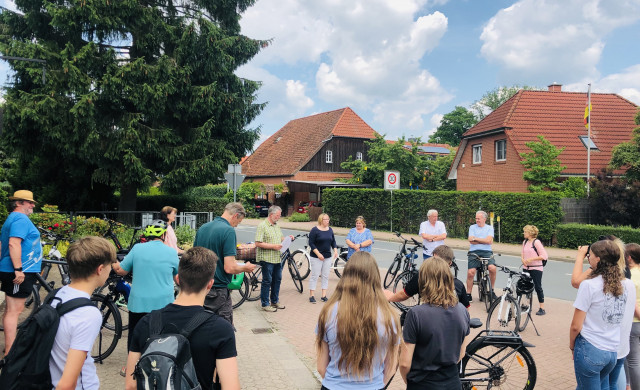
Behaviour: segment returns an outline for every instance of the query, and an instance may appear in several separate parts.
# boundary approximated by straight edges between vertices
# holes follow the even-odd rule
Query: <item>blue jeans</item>
[[[578,335],[575,342],[574,349],[574,368],[577,384],[577,389],[582,390],[609,390],[609,376],[617,365],[617,356],[616,352],[611,352],[598,349],[580,335]]]
[[[279,302],[279,293],[282,276],[282,268],[280,263],[270,263],[262,261],[260,263],[262,270],[261,299],[262,306],[268,306],[271,304],[275,304]]]

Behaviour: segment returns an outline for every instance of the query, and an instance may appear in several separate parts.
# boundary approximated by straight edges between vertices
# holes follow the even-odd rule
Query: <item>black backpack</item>
[[[536,247],[535,246],[535,242],[539,240],[536,237],[532,243],[532,248],[538,256],[540,256]],[[542,262],[543,267],[547,265],[548,259],[543,259]],[[523,243],[523,247],[526,243],[526,239]]]
[[[58,288],[47,295],[43,304],[23,324],[19,326],[17,335],[8,355],[0,361],[0,389],[7,390],[29,389],[36,390],[44,389],[49,390],[53,388],[49,367],[49,362],[53,345],[57,332],[61,316],[80,307],[89,306],[94,306],[91,300],[87,298],[74,298],[64,303],[58,304],[55,308],[50,305],[54,299],[60,301],[60,298],[54,297],[59,290]]]
[[[133,374],[137,382],[137,389],[167,389],[184,390],[201,389],[192,360],[190,345],[188,338],[193,331],[209,319],[214,314],[206,311],[199,313],[192,318],[182,330],[177,333],[163,333],[162,314],[161,310],[151,311],[149,322],[150,334],[141,353],[140,359],[137,363]]]

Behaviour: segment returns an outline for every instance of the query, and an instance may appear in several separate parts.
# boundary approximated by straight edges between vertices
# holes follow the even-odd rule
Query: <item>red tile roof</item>
[[[506,102],[465,133],[462,138],[473,138],[484,133],[503,129],[519,153],[530,152],[524,143],[537,140],[536,135],[541,135],[558,147],[566,147],[559,157],[566,168],[562,174],[586,174],[587,150],[578,137],[587,135],[587,130],[584,125],[584,112],[587,100],[587,93],[539,91],[521,90]],[[591,138],[599,150],[591,152],[591,172],[594,173],[607,166],[610,160],[612,148],[617,144],[630,140],[632,130],[636,127],[635,120],[639,107],[616,94],[591,93],[592,112],[591,117]]]
[[[349,107],[292,120],[261,144],[242,164],[243,173],[250,177],[263,176],[292,176],[302,168],[323,146],[323,142],[333,137],[344,137],[373,139],[378,134],[356,114]]]

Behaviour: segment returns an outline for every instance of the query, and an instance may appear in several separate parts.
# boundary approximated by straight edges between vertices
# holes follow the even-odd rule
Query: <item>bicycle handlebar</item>
[[[509,267],[495,264],[497,265],[494,265],[503,272],[507,273],[511,276],[515,276],[517,275],[522,277],[523,276],[531,277],[530,276],[530,274],[526,272],[514,271],[509,268]]]

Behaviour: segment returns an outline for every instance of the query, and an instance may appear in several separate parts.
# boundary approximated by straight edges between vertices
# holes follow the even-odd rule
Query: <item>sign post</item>
[[[391,209],[390,218],[391,232],[393,232],[393,190],[397,190],[400,189],[400,172],[396,171],[384,170],[384,189],[391,191]]]
[[[241,174],[241,164],[228,164],[228,172],[224,174],[225,179],[227,180],[228,184],[233,191],[234,195],[234,202],[236,202],[236,197],[237,191],[242,183],[246,176],[246,175]]]

